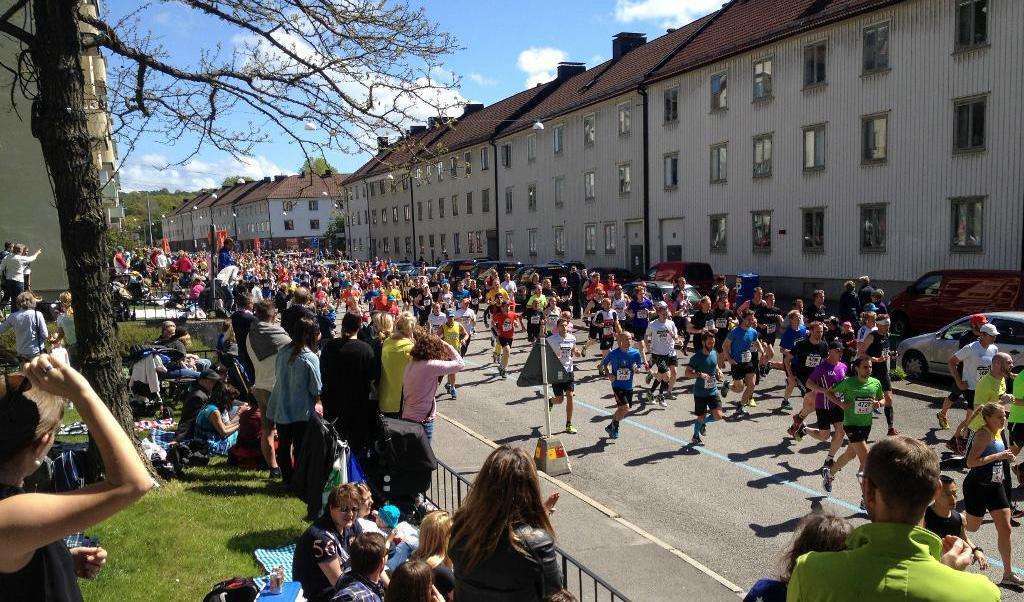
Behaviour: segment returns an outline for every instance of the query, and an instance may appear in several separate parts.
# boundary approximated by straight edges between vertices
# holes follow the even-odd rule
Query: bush
[[[906,381],[907,375],[903,368],[899,366],[897,366],[890,371],[890,380],[895,382],[900,381]]]
[[[149,344],[160,336],[160,327],[148,325],[142,322],[118,322],[117,343],[118,351],[122,358],[127,357],[132,346],[136,345]],[[0,364],[12,364],[16,361],[15,338],[13,329],[0,334]],[[194,335],[188,349],[192,351],[203,349],[204,345]],[[56,323],[47,323],[48,332],[52,333],[56,331]]]

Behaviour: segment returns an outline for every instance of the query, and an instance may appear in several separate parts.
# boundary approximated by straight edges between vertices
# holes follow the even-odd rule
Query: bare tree
[[[172,145],[183,140],[190,143],[180,160],[185,161],[207,146],[242,157],[273,136],[284,136],[299,147],[307,159],[331,150],[346,152],[373,150],[376,136],[399,132],[410,122],[445,113],[455,104],[454,77],[443,69],[441,60],[455,48],[455,41],[428,18],[424,10],[381,0],[154,0],[115,21],[96,7],[96,0],[6,0],[0,4],[0,33],[20,47],[13,60],[0,65],[11,81],[10,101],[16,108],[19,95],[29,100],[31,123],[52,179],[85,375],[112,408],[121,425],[131,432],[131,421],[115,338],[99,177],[90,157],[89,111],[110,111],[116,139],[130,146],[143,134]],[[190,63],[174,59],[149,28],[151,11],[170,5],[184,5],[215,24],[226,43],[215,41]],[[86,107],[81,56],[92,52],[110,56],[106,97]]]

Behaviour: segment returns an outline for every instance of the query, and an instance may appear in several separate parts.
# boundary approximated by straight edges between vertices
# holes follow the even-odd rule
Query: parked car
[[[948,360],[959,348],[958,338],[970,329],[969,316],[964,316],[945,326],[937,331],[905,339],[900,343],[897,350],[899,362],[909,378],[921,378],[930,374],[949,375]],[[984,312],[989,321],[994,324],[1000,333],[996,340],[999,350],[1010,354],[1014,359],[1015,364],[1019,362],[1024,352],[1024,312]]]
[[[477,280],[478,286],[484,286],[482,274],[493,268],[501,275],[507,272],[513,274],[524,266],[522,262],[512,261],[479,260],[469,273],[471,278]]]
[[[649,295],[654,302],[666,300],[674,288],[674,284],[664,281],[644,281]],[[696,305],[699,301],[701,296],[696,287],[688,283],[686,286],[686,295],[691,304]],[[623,285],[623,292],[632,298],[636,286],[640,284],[640,281],[633,281]]]
[[[686,277],[687,284],[693,284],[702,295],[710,295],[714,282],[714,273],[709,263],[700,262],[688,262],[677,261],[673,262],[663,262],[656,264],[649,269],[646,275],[646,280],[674,282],[680,276]]]
[[[928,332],[937,330],[943,325],[970,314],[999,311],[1024,311],[1024,272],[989,270],[940,270],[927,273],[888,303],[894,334],[905,336],[917,332]]]
[[[588,273],[599,273],[601,281],[607,283],[609,275],[613,275],[616,282],[623,284],[625,283],[639,281],[639,277],[628,269],[620,268],[611,268],[597,267],[588,269]]]
[[[463,275],[471,272],[478,262],[476,259],[451,259],[442,262],[438,267],[438,270],[443,277],[450,280],[455,280],[460,279]]]
[[[570,269],[568,266],[560,264],[542,264],[544,265],[525,266],[513,274],[513,280],[517,286],[515,297],[516,305],[524,305],[528,295],[528,287],[533,274],[538,273],[541,281],[546,278],[550,278],[554,286],[560,277],[569,275]]]

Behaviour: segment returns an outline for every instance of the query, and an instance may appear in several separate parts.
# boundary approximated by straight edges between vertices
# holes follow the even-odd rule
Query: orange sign
[[[168,238],[162,238],[161,241],[161,247],[164,253],[169,255],[171,251],[170,247]]]
[[[216,243],[215,248],[218,250],[223,247],[224,241],[228,238],[228,234],[226,228],[221,230],[216,230],[215,233],[216,239]]]

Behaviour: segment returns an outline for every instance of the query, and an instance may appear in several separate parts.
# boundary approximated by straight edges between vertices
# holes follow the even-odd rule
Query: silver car
[[[909,378],[916,379],[932,374],[950,375],[948,365],[949,358],[959,350],[958,338],[970,329],[969,317],[965,316],[935,332],[920,335],[903,340],[897,348],[900,363]],[[1014,361],[1015,365],[1019,366],[1024,352],[1024,312],[994,312],[984,314],[990,322],[994,324],[1000,333],[996,340],[999,350],[1010,354]]]

